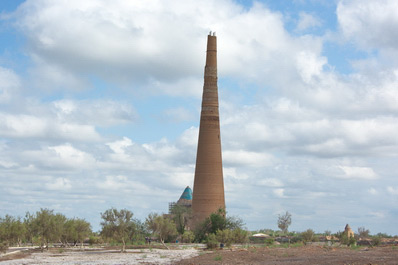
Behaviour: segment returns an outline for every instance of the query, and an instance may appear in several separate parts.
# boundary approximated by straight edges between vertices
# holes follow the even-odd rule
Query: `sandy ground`
[[[197,265],[232,264],[230,265],[243,264],[262,265],[266,264],[273,265],[311,264],[315,265],[324,264],[334,265],[339,264],[343,265],[352,264],[383,264],[398,265],[398,245],[378,247],[363,247],[352,249],[346,247],[336,246],[306,246],[286,248],[278,247],[252,246],[234,246],[231,248],[212,250],[203,250],[204,246],[192,245],[173,245],[171,250],[156,248],[129,249],[126,253],[122,253],[114,248],[102,249],[104,248],[93,249],[91,248],[84,251],[74,248],[67,249],[61,248],[54,248],[47,251],[41,252],[37,250],[23,250],[18,252],[14,249],[10,250],[8,255],[0,255],[0,265],[7,264],[91,264],[95,265],[102,264],[164,264]]]
[[[16,253],[6,256],[10,256],[22,255],[22,258],[0,261],[0,265],[39,264],[62,264],[66,265],[85,264],[95,265],[106,264],[173,264],[182,259],[187,259],[199,255],[199,250],[192,247],[188,247],[181,249],[174,249],[170,250],[160,249],[135,249],[129,250],[125,253],[115,250],[97,250],[83,251],[68,249],[55,249],[48,251],[31,253],[31,254]]]

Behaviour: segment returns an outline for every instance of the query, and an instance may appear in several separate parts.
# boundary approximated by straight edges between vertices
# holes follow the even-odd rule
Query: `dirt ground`
[[[130,249],[125,253],[121,253],[115,249],[93,249],[84,251],[67,249],[63,250],[57,249],[41,252],[37,250],[32,250],[17,252],[13,254],[0,257],[0,265],[29,264],[132,264],[168,264],[191,265],[222,264],[272,264],[276,265],[289,264],[349,264],[353,265],[366,264],[398,264],[398,246],[391,246],[370,248],[364,247],[356,249],[351,249],[343,247],[307,246],[286,248],[276,247],[271,248],[262,246],[239,247],[234,247],[230,249],[217,250],[211,251],[203,250],[203,246],[187,246],[181,245],[176,246],[169,250],[165,249]]]
[[[275,265],[302,264],[352,264],[391,264],[398,265],[398,247],[394,246],[370,248],[361,248],[353,250],[348,248],[334,247],[308,246],[289,248],[280,248],[254,247],[231,250],[220,250],[205,254],[200,255],[189,259],[182,260],[175,264],[183,265],[230,264],[271,264]]]
[[[17,265],[21,264],[38,265],[46,264],[79,265],[95,265],[118,264],[127,264],[131,265],[140,264],[174,264],[180,260],[189,258],[199,254],[199,250],[193,247],[186,247],[182,248],[175,248],[168,250],[167,249],[153,248],[127,249],[126,253],[121,253],[120,249],[110,248],[88,249],[83,250],[68,248],[51,248],[42,252],[38,249],[34,249],[19,251],[14,251],[6,255],[0,256],[0,265]]]

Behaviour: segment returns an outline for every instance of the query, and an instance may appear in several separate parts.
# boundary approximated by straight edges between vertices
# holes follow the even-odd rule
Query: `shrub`
[[[228,229],[224,230],[217,230],[216,234],[216,238],[218,242],[222,243],[229,247],[231,244],[233,239],[232,236],[232,231]]]
[[[247,231],[240,228],[235,228],[237,229],[232,230],[232,242],[237,243],[246,243],[248,240],[248,233]]]
[[[381,237],[377,236],[376,236],[372,238],[372,245],[375,246],[379,246],[381,243]]]
[[[217,248],[218,244],[218,242],[216,238],[216,235],[212,233],[210,234],[209,234],[206,241],[206,245],[208,249],[212,249]]]
[[[266,238],[265,241],[265,243],[267,246],[275,244],[274,243],[274,238]]]
[[[340,236],[340,241],[341,243],[346,245],[349,246],[356,245],[356,241],[355,237],[348,237],[346,233],[342,233],[341,238]]]
[[[311,229],[307,229],[306,231],[301,233],[301,236],[304,243],[305,245],[308,242],[312,242],[314,240],[314,236],[315,234],[313,230]]]
[[[186,243],[192,243],[194,239],[194,237],[195,237],[193,232],[191,231],[187,231],[189,230],[185,231],[184,231],[183,235],[181,237],[183,242]]]
[[[0,253],[5,253],[8,248],[8,244],[4,242],[2,243],[0,243]]]

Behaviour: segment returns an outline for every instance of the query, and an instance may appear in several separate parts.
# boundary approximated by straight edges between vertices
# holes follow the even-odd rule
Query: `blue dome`
[[[192,191],[190,187],[188,186],[187,186],[181,196],[180,199],[191,200],[192,200]]]

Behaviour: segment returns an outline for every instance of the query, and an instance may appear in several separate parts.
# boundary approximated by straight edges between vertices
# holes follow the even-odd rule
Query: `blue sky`
[[[96,1],[6,1],[0,1],[0,213],[22,216],[27,212],[49,207],[70,217],[78,216],[91,222],[95,230],[99,229],[100,213],[111,207],[128,208],[142,221],[151,212],[167,212],[169,202],[177,200],[187,184],[192,188],[199,120],[207,33],[214,30],[218,37],[218,59],[220,114],[227,210],[229,214],[241,217],[251,230],[265,228],[277,229],[277,216],[288,210],[292,215],[291,230],[302,231],[311,228],[318,232],[343,230],[347,222],[355,230],[363,225],[373,233],[384,232],[396,235],[398,231],[394,221],[398,218],[398,186],[397,173],[398,137],[398,53],[396,32],[398,28],[396,1],[342,1],[304,0],[280,1],[180,1]]]

